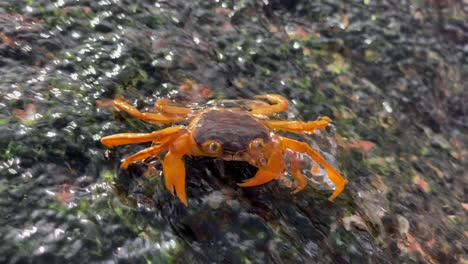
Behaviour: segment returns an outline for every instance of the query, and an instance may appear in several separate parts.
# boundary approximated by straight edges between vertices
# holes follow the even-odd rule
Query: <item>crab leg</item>
[[[295,121],[263,121],[264,124],[273,129],[283,130],[285,131],[298,133],[303,132],[312,132],[316,129],[324,129],[328,126],[331,121],[331,119],[330,118],[325,116],[318,119],[314,121],[305,122]]]
[[[144,121],[161,124],[162,123],[171,123],[181,121],[185,119],[186,115],[166,115],[162,113],[140,112],[137,108],[127,102],[122,98],[118,98],[114,100],[114,105],[118,110],[122,110],[135,117]]]
[[[189,134],[184,134],[178,138],[170,145],[169,150],[165,157],[163,161],[163,171],[165,179],[165,184],[167,189],[174,195],[174,188],[178,197],[187,207],[188,205],[185,187],[186,177],[185,165],[183,160],[183,156],[191,153],[192,148]]]
[[[174,137],[186,132],[184,126],[174,126],[150,133],[122,133],[104,137],[101,139],[101,143],[110,148],[116,146],[128,144],[133,144],[153,141],[152,142],[156,143],[164,143],[171,139],[175,138]]]
[[[223,100],[223,102],[233,102],[238,104],[247,106],[249,109],[266,108],[270,107],[272,105],[269,103],[264,101],[247,99],[239,99],[237,100]]]
[[[173,115],[187,115],[191,113],[192,113],[192,109],[188,108],[182,107],[169,106],[170,100],[168,99],[159,99],[155,104],[154,106],[157,111],[164,114]]]
[[[274,151],[271,155],[266,166],[259,169],[254,177],[251,178],[242,183],[238,184],[239,186],[244,187],[251,187],[260,185],[271,181],[277,178],[278,175],[284,170],[285,166],[284,160],[282,155],[282,151]]]
[[[300,158],[298,153],[289,149],[284,152],[290,159],[290,163],[292,174],[293,177],[297,180],[298,184],[297,188],[292,193],[296,193],[304,189],[307,185],[307,178],[302,174],[301,169]]]
[[[142,150],[124,159],[120,167],[123,169],[127,169],[129,164],[135,162],[144,160],[149,157],[158,155],[158,154],[166,149],[167,149],[168,144],[163,144],[161,145],[155,145],[148,148]]]
[[[279,112],[285,111],[288,107],[288,100],[284,97],[280,95],[276,94],[268,94],[266,95],[259,95],[254,97],[256,98],[265,99],[274,104],[266,105],[268,106],[254,107],[252,108],[251,113],[253,114],[266,115],[270,115]],[[253,104],[249,105],[253,106]]]
[[[327,163],[323,156],[313,149],[306,143],[287,138],[279,136],[277,136],[280,141],[280,145],[283,150],[291,149],[297,152],[303,153],[307,153],[310,157],[321,165],[327,172],[330,179],[335,185],[335,190],[329,198],[330,201],[332,201],[343,191],[346,184],[347,180],[342,177],[332,166]]]

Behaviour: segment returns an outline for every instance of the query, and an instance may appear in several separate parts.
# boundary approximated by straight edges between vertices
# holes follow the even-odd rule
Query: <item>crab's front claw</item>
[[[190,134],[184,134],[178,138],[173,142],[169,148],[169,150],[165,156],[163,162],[163,172],[165,179],[165,184],[167,189],[174,195],[174,190],[177,196],[184,205],[188,206],[186,191],[186,176],[185,165],[183,160],[183,156],[190,153],[191,146],[190,145]]]
[[[169,151],[166,155],[163,161],[163,169],[165,180],[165,185],[169,192],[174,195],[174,189],[177,196],[184,205],[188,207],[188,204],[185,187],[185,177],[186,179],[185,171],[185,165],[181,155]]]
[[[238,184],[239,186],[244,187],[251,187],[260,185],[271,181],[277,178],[284,169],[285,165],[281,149],[278,151],[274,151],[268,160],[266,166],[260,168],[254,177],[251,178],[242,183]]]

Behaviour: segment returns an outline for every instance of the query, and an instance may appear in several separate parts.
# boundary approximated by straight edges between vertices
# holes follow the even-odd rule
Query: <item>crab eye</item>
[[[221,144],[219,142],[213,141],[207,141],[202,144],[204,150],[209,153],[214,154],[218,154],[221,150]]]
[[[252,140],[250,144],[250,148],[253,149],[259,150],[263,148],[265,144],[264,143],[263,139],[260,138]]]

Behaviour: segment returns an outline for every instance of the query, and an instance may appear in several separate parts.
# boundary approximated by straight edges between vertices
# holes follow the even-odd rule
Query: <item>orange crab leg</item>
[[[166,149],[168,144],[164,144],[160,145],[155,145],[148,148],[142,150],[124,159],[120,167],[123,169],[127,169],[130,163],[131,163],[144,160],[149,157],[158,155],[158,154]]]
[[[155,123],[163,124],[164,123],[171,123],[181,121],[185,119],[185,116],[169,116],[159,113],[144,112],[140,112],[137,108],[127,102],[122,98],[118,98],[114,100],[114,106],[119,110],[125,111],[126,112],[134,117],[135,117],[144,121]]]
[[[186,207],[188,204],[185,187],[186,177],[185,165],[183,159],[182,159],[184,155],[189,155],[192,149],[192,145],[189,134],[184,134],[178,138],[170,145],[169,150],[165,157],[163,161],[163,171],[165,179],[165,184],[167,189],[174,195],[174,189],[175,189],[177,196]]]
[[[238,99],[240,100],[223,100],[223,102],[233,102],[238,103],[238,104],[247,106],[249,109],[266,108],[271,106],[271,104],[267,102],[258,100],[242,99]]]
[[[303,132],[312,132],[316,129],[324,129],[328,126],[331,121],[331,119],[330,118],[325,116],[318,119],[314,121],[305,122],[295,121],[263,121],[264,124],[273,129],[283,130],[285,131],[298,133]]]
[[[275,103],[265,106],[257,107],[253,107],[251,111],[252,114],[266,115],[270,115],[279,112],[285,111],[288,107],[289,104],[287,99],[284,97],[280,95],[276,94],[268,94],[266,95],[259,95],[254,97],[256,98],[265,99],[269,101],[271,103]],[[253,106],[253,104],[250,105]]]
[[[289,156],[291,164],[291,168],[292,176],[297,180],[298,184],[297,188],[292,193],[296,193],[304,189],[307,185],[307,178],[302,174],[301,169],[300,158],[298,153],[291,150],[286,150],[285,153]]]
[[[254,177],[251,178],[242,183],[238,184],[239,186],[244,187],[251,187],[261,185],[276,179],[279,174],[284,170],[285,166],[284,160],[282,155],[282,151],[274,151],[271,155],[266,166],[259,169]]]
[[[104,137],[101,139],[101,143],[110,148],[116,146],[128,144],[133,144],[147,142],[153,141],[151,142],[155,143],[163,143],[181,134],[187,132],[183,126],[174,126],[150,133],[122,133]]]
[[[159,99],[155,104],[154,106],[157,111],[161,113],[172,115],[184,115],[184,116],[189,114],[192,113],[192,109],[183,107],[179,107],[171,106],[167,105],[171,102],[169,99]]]
[[[310,157],[321,165],[327,172],[330,179],[336,186],[335,190],[329,198],[330,201],[332,201],[343,191],[346,184],[347,180],[342,177],[332,166],[327,163],[323,156],[313,149],[306,143],[287,138],[279,136],[275,136],[279,138],[282,150],[291,149],[297,152],[303,153],[307,153]]]

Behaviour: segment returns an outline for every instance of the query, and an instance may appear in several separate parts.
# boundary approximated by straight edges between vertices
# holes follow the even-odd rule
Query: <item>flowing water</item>
[[[0,5],[0,261],[4,263],[308,263],[464,263],[468,261],[467,213],[468,79],[468,2],[464,0],[338,0],[190,1],[108,0],[4,1]],[[338,145],[328,151],[328,157],[348,180],[347,188],[333,203],[326,200],[332,192],[309,187],[297,194],[291,194],[291,180],[287,178],[254,188],[242,188],[235,184],[253,176],[256,169],[244,162],[226,162],[203,158],[186,158],[189,206],[185,207],[165,189],[160,165],[157,159],[131,165],[127,171],[119,168],[120,160],[142,148],[136,144],[108,150],[99,142],[101,137],[120,132],[147,132],[161,129],[112,110],[111,99],[122,96],[141,109],[148,109],[158,98],[172,98],[183,104],[203,105],[207,100],[249,98],[264,93],[280,93],[293,102],[286,117],[313,121],[319,116],[331,116],[335,133],[329,135]]]

